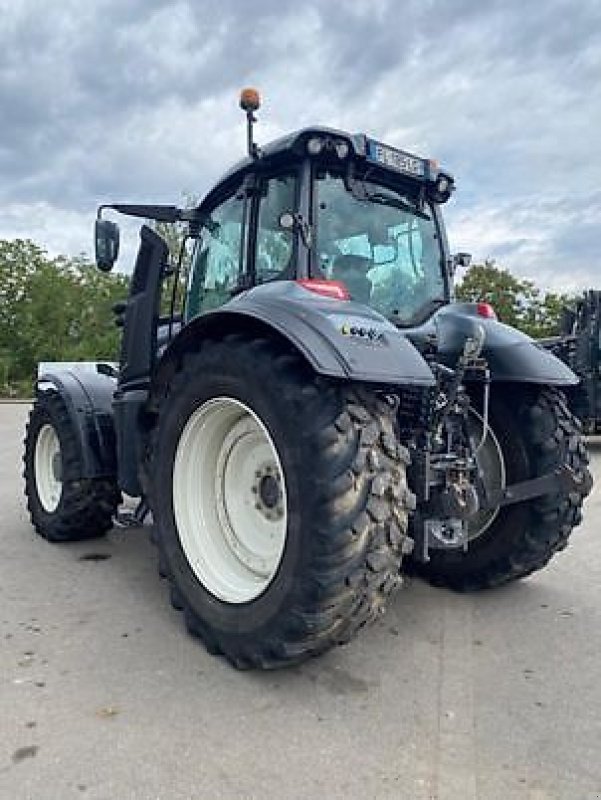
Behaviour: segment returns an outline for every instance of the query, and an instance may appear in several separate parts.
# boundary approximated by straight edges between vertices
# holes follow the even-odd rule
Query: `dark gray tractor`
[[[166,242],[144,225],[128,300],[115,308],[123,333],[119,367],[69,368],[41,371],[25,443],[26,494],[34,528],[50,542],[100,536],[112,526],[122,492],[139,499],[138,520],[151,511],[161,574],[169,580],[173,605],[182,610],[187,628],[238,668],[277,667],[299,662],[347,640],[379,614],[401,581],[401,560],[432,582],[460,590],[483,589],[532,574],[566,545],[591,485],[580,428],[563,395],[578,380],[567,366],[522,334],[499,323],[489,305],[453,303],[451,284],[454,267],[467,257],[449,255],[441,209],[454,190],[453,178],[436,164],[366,137],[318,127],[301,130],[259,149],[251,135],[259,96],[247,90],[240,101],[248,120],[249,154],[194,207],[111,205],[121,213],[185,225],[193,249],[186,276],[170,262]],[[101,215],[96,222],[97,264],[110,270],[118,252],[118,227]],[[186,289],[162,316],[161,291],[167,278]]]

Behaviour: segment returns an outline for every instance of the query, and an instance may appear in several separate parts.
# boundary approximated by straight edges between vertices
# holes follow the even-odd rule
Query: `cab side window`
[[[283,213],[294,214],[296,198],[296,175],[292,173],[285,173],[266,179],[261,188],[261,194],[258,214],[255,264],[257,284],[274,279],[286,277],[288,269],[292,267],[293,245],[293,234],[291,230],[283,229],[280,224],[280,218]]]
[[[211,212],[211,223],[203,227],[201,239],[194,254],[190,275],[186,308],[186,321],[200,313],[221,306],[231,298],[232,290],[238,286],[244,269],[242,253],[244,200],[236,196],[232,196]]]

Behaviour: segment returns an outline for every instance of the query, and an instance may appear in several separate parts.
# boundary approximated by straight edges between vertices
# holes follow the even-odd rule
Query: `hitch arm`
[[[579,479],[574,471],[565,465],[546,475],[516,483],[488,495],[479,507],[483,510],[491,510],[496,508],[514,504],[548,494],[570,492],[582,493],[584,486],[584,479]]]

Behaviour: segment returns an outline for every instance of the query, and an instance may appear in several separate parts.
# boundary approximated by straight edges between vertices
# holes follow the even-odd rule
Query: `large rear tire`
[[[27,505],[33,526],[39,535],[51,542],[61,542],[91,539],[101,536],[113,527],[113,515],[120,501],[121,496],[115,481],[107,479],[62,480],[65,469],[72,474],[78,474],[81,457],[71,422],[63,401],[56,391],[46,391],[39,394],[30,413],[24,444],[24,474]]]
[[[588,468],[588,456],[582,439],[580,423],[569,410],[564,396],[557,388],[513,387],[492,396],[490,421],[495,445],[500,446],[502,472],[507,485],[551,473],[559,467],[566,466],[573,470],[579,483],[579,490],[545,495],[519,504],[507,506],[483,517],[481,530],[472,532],[467,550],[431,550],[428,563],[413,563],[413,569],[435,585],[444,585],[459,591],[471,591],[497,586],[529,575],[545,566],[555,553],[565,548],[572,530],[581,522],[583,502],[593,483]]]
[[[316,376],[300,357],[272,341],[229,336],[222,341],[206,341],[199,352],[186,354],[162,401],[149,464],[151,501],[162,570],[172,583],[172,603],[182,609],[188,630],[202,639],[210,652],[223,655],[238,668],[273,668],[300,662],[347,640],[382,611],[390,593],[397,586],[411,500],[406,481],[407,452],[394,437],[394,404],[377,393],[327,381]]]

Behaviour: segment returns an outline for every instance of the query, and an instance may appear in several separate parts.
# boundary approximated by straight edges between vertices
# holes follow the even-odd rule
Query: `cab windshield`
[[[415,199],[400,191],[367,181],[347,181],[340,175],[327,173],[316,177],[316,250],[319,267],[326,277],[344,282],[353,300],[367,305],[400,325],[409,325],[426,316],[435,306],[445,302],[446,288],[443,264],[443,252],[432,208],[428,203],[418,208]]]

